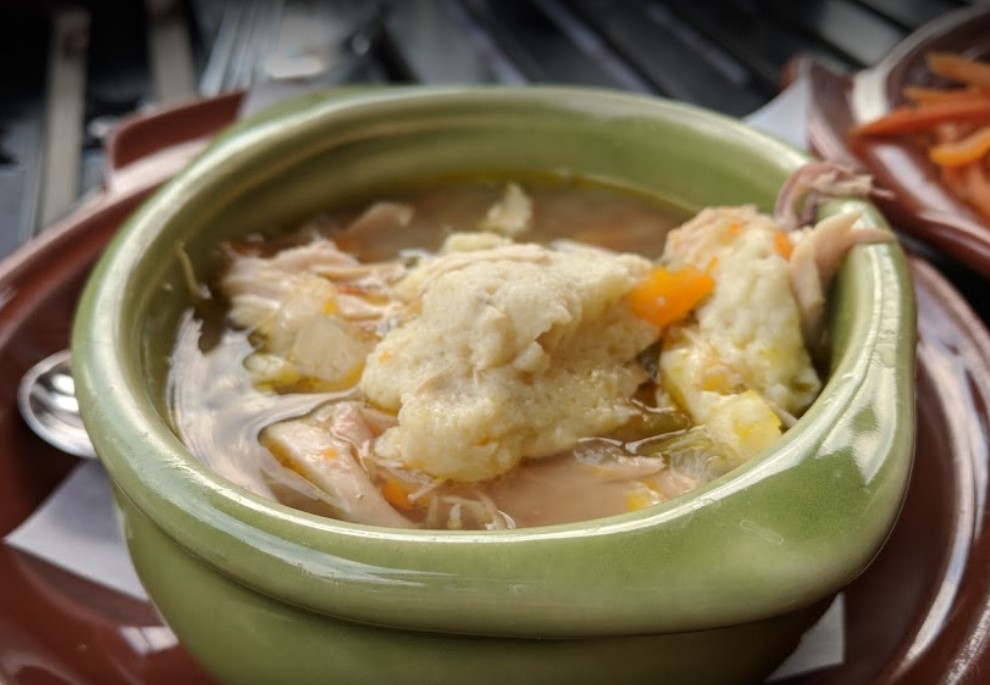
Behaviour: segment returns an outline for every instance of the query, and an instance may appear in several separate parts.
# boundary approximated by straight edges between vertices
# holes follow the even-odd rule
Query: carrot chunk
[[[929,150],[929,158],[937,164],[944,166],[961,166],[980,160],[990,152],[990,124],[956,141],[944,143],[933,147]]]
[[[965,58],[956,54],[940,52],[928,52],[926,56],[926,62],[930,70],[934,73],[950,80],[981,88],[990,90],[990,64],[988,64]]]
[[[938,125],[950,121],[990,121],[990,92],[971,99],[957,102],[953,101],[944,101],[925,103],[914,106],[905,106],[896,108],[880,118],[856,126],[852,131],[852,135],[898,135],[926,131],[934,128]]]
[[[409,497],[409,492],[402,482],[394,478],[387,478],[381,488],[382,496],[394,507],[401,509],[408,510],[413,508],[414,504]]]
[[[670,270],[658,265],[650,274],[634,286],[630,294],[630,303],[635,315],[658,326],[665,326],[683,319],[713,291],[716,280],[708,273],[689,266],[674,270]]]
[[[794,246],[786,232],[781,231],[774,234],[774,247],[777,253],[785,260],[789,260],[794,250]]]

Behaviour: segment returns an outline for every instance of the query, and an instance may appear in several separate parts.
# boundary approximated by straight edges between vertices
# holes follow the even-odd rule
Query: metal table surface
[[[103,139],[119,117],[157,103],[219,93],[286,70],[315,69],[328,81],[409,83],[569,83],[659,94],[741,117],[775,96],[784,67],[796,54],[810,54],[838,68],[853,70],[875,63],[910,32],[947,12],[987,0],[581,0],[401,0],[375,3],[345,0],[46,0],[36,3],[8,3],[0,9],[0,24],[8,38],[0,45],[0,257],[9,253],[73,207],[74,201],[101,183]],[[949,257],[919,247],[947,275],[988,322],[983,280]],[[312,61],[314,45],[328,48]]]

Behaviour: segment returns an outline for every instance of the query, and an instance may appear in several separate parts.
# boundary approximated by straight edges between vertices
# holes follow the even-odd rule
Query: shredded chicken
[[[342,519],[389,527],[413,527],[412,523],[393,508],[374,484],[358,457],[359,451],[367,446],[374,437],[361,405],[353,402],[342,402],[327,405],[307,417],[277,423],[266,428],[261,437],[261,441],[283,465],[297,472],[331,496],[336,513]]]
[[[506,187],[503,197],[491,207],[479,226],[480,231],[491,232],[512,238],[516,238],[529,230],[531,226],[533,213],[532,202],[526,193],[515,183],[509,183]]]
[[[237,256],[222,279],[221,286],[231,301],[230,318],[236,325],[248,329],[261,338],[261,348],[247,363],[258,383],[284,389],[304,382],[330,388],[345,388],[355,383],[382,327],[402,309],[390,295],[390,287],[406,270],[398,263],[363,264],[340,250],[331,240],[317,239],[308,244],[284,250],[271,257],[245,255]]]
[[[794,249],[789,266],[790,283],[801,312],[801,327],[804,341],[809,348],[814,349],[821,340],[826,297],[829,286],[849,250],[857,244],[892,241],[892,236],[888,231],[872,228],[855,228],[860,215],[853,213],[832,216],[820,222],[813,228],[803,229]]]
[[[351,253],[358,253],[360,248],[372,247],[389,240],[389,236],[410,226],[415,214],[413,207],[407,204],[394,202],[382,201],[373,204],[335,236],[337,244],[345,251]]]
[[[784,228],[800,233],[791,241],[795,247],[790,262],[791,287],[801,309],[803,338],[809,349],[817,349],[822,337],[825,295],[846,254],[854,245],[893,241],[891,232],[873,228],[855,228],[860,215],[853,213],[832,216],[811,227],[823,199],[842,197],[864,197],[886,194],[873,186],[871,177],[830,162],[813,162],[802,167],[790,177],[778,194],[774,214]]]
[[[826,198],[845,197],[855,197],[864,198],[876,192],[870,176],[856,173],[852,170],[834,163],[821,161],[806,164],[788,178],[778,194],[774,210],[774,216],[786,230],[791,230],[811,224],[814,220],[821,201]]]

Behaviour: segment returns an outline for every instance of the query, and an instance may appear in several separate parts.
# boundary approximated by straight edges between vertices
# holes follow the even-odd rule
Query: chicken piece
[[[875,188],[870,177],[831,162],[824,161],[807,163],[791,175],[778,194],[773,214],[784,229],[794,231],[791,241],[795,246],[790,262],[791,284],[802,314],[802,331],[806,345],[813,350],[817,348],[822,338],[822,326],[826,292],[846,253],[856,244],[892,241],[894,237],[890,232],[873,228],[856,229],[859,213],[836,214],[819,222],[813,229],[809,228],[824,199],[846,197],[890,196],[889,192]]]
[[[801,326],[804,342],[810,349],[814,349],[821,339],[827,291],[845,256],[853,246],[863,243],[889,242],[894,238],[889,231],[873,228],[855,228],[860,215],[856,213],[845,213],[832,216],[821,221],[812,228],[806,228],[799,232],[789,266],[789,271],[791,287],[801,312]]]
[[[333,241],[321,238],[302,246],[285,249],[269,257],[253,255],[235,255],[221,281],[221,288],[231,301],[230,317],[237,326],[261,330],[292,294],[301,290],[312,290],[329,311],[338,312],[346,318],[357,319],[386,316],[393,313],[371,305],[377,298],[367,296],[388,292],[391,285],[405,276],[406,268],[396,262],[363,264],[347,253],[340,251]],[[347,288],[337,288],[334,284],[346,284]]]
[[[399,306],[389,296],[391,285],[405,270],[395,263],[365,265],[341,251],[330,240],[318,239],[306,245],[284,250],[270,257],[237,254],[221,282],[221,287],[231,302],[230,317],[236,325],[246,328],[261,339],[261,350],[246,362],[257,384],[280,388],[289,388],[301,384],[329,389],[342,389],[356,384],[367,355],[376,341],[379,327],[398,312]]]
[[[793,230],[809,224],[813,221],[822,200],[831,197],[866,197],[873,193],[880,194],[873,186],[871,176],[858,174],[851,169],[826,161],[807,163],[791,175],[779,191],[774,209],[774,216],[785,230]]]
[[[359,450],[367,450],[374,434],[361,406],[352,402],[341,402],[328,405],[308,416],[273,424],[263,431],[260,440],[280,463],[298,473],[328,495],[337,516],[344,520],[382,526],[409,528],[415,525],[393,508],[374,484],[358,459]]]
[[[413,220],[415,212],[413,206],[395,202],[384,201],[374,203],[339,233],[334,234],[337,245],[345,252],[359,257],[365,261],[371,261],[384,257],[379,246],[388,246],[394,241],[397,233],[410,226]]]
[[[502,198],[491,207],[479,225],[479,231],[490,232],[512,238],[516,238],[529,230],[532,223],[533,209],[532,202],[526,193],[515,183],[508,183]]]

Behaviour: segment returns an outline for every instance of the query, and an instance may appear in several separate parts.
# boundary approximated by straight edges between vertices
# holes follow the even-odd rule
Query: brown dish
[[[847,656],[844,665],[778,682],[823,685],[977,683],[990,665],[990,574],[990,535],[983,525],[989,516],[987,459],[990,440],[990,334],[953,288],[934,269],[919,260],[912,260],[919,316],[918,433],[916,468],[901,518],[884,550],[868,571],[845,591]],[[101,587],[4,545],[0,547],[0,677],[2,685],[45,683],[99,684],[212,683],[179,645],[153,649],[155,632],[163,626],[152,606]],[[0,313],[0,437],[0,532],[4,535],[21,523],[46,497],[77,462],[38,440],[18,417],[15,397],[17,381],[29,366],[64,345],[80,285],[102,247],[157,180],[150,178],[125,193],[101,198],[0,264],[0,292],[5,293]],[[191,131],[189,139],[207,133]]]
[[[874,67],[852,74],[840,74],[812,60],[805,60],[795,71],[803,72],[809,80],[811,97],[808,127],[809,142],[816,153],[825,159],[857,163],[874,176],[878,185],[894,192],[891,199],[877,198],[877,203],[893,225],[966,263],[986,277],[990,277],[990,225],[965,203],[946,189],[924,151],[908,140],[895,138],[859,138],[852,142],[847,134],[852,127],[878,117],[894,106],[904,104],[902,93],[906,85],[931,86],[936,82],[925,65],[924,56],[929,51],[955,52],[969,58],[984,59],[990,52],[990,8],[973,8],[949,14],[912,34]]]

